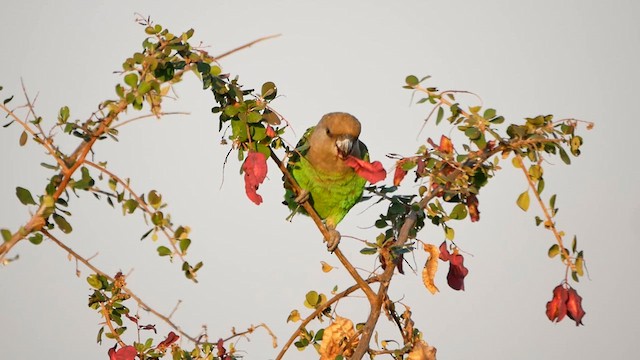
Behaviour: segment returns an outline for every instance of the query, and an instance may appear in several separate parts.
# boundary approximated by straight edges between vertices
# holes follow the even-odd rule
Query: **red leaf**
[[[469,212],[470,218],[472,222],[476,222],[479,221],[480,217],[480,213],[478,207],[478,200],[476,196],[472,194],[466,198],[466,204],[469,210]]]
[[[116,351],[117,344],[113,348],[108,349],[109,360],[134,360],[137,354],[136,349],[132,346],[126,346]]]
[[[269,125],[266,128],[266,135],[271,138],[274,138],[276,135],[276,133],[274,129]]]
[[[224,347],[224,343],[223,339],[219,339],[217,343],[217,356],[220,357],[224,356],[226,354],[226,350]]]
[[[264,180],[266,178],[267,170],[266,156],[262,153],[253,151],[249,151],[246,159],[242,166],[242,171],[244,172],[245,188],[246,193],[250,200],[254,202],[257,206],[262,203],[262,197],[257,192],[260,185]]]
[[[464,279],[469,272],[467,268],[465,268],[463,263],[464,261],[463,255],[458,254],[454,252],[454,254],[450,256],[450,264],[449,271],[447,277],[447,281],[450,287],[455,290],[464,290]]]
[[[350,155],[344,160],[346,165],[353,168],[357,174],[361,177],[365,179],[370,183],[373,184],[386,178],[386,172],[383,166],[379,161],[375,161],[372,163],[366,161]]]
[[[137,325],[138,325],[138,319],[135,317],[128,315],[130,314],[125,314],[127,318],[133,322]]]
[[[576,326],[583,325],[581,320],[585,314],[586,314],[581,305],[582,297],[578,295],[577,291],[572,288],[568,288],[568,294],[566,304],[567,316],[576,322]]]
[[[168,347],[179,339],[179,336],[172,331],[168,334],[168,335],[166,339],[159,343],[156,348],[162,351],[163,351]]]
[[[547,303],[546,308],[546,314],[549,319],[553,322],[559,322],[564,318],[567,313],[567,308],[566,304],[568,296],[568,292],[564,285],[560,283],[553,291],[553,296],[552,300]]]
[[[402,166],[404,162],[403,160],[399,160],[396,164],[393,181],[394,186],[398,186],[406,175],[407,171],[402,168]]]
[[[444,241],[440,246],[439,248],[440,254],[439,256],[440,260],[445,261],[449,261],[450,259],[450,254],[447,248],[446,241]]]

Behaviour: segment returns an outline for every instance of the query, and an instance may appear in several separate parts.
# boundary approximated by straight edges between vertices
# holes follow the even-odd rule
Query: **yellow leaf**
[[[520,194],[517,200],[517,204],[523,211],[527,211],[530,203],[530,198],[527,189],[527,191],[524,192]]]
[[[429,258],[427,260],[423,269],[422,276],[423,282],[426,288],[433,294],[434,294],[440,290],[437,287],[434,283],[434,278],[438,268],[438,262],[440,253],[439,249],[434,245],[424,243],[424,250],[430,254]]]
[[[295,322],[300,321],[300,315],[298,311],[298,310],[293,309],[287,319],[287,323],[291,321],[291,322]]]
[[[323,261],[321,261],[322,269],[323,272],[327,273],[334,269],[334,267],[330,265]]]

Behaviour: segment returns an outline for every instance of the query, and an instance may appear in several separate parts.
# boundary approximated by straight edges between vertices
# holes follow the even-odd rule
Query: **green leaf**
[[[446,227],[445,230],[445,235],[446,239],[451,240],[453,240],[455,236],[455,232],[453,228],[449,227]]]
[[[556,200],[556,194],[555,194],[551,196],[549,202],[550,207],[552,210],[552,212],[556,212],[554,211]]]
[[[405,78],[405,80],[406,84],[412,87],[418,85],[419,83],[419,81],[417,77],[413,75],[410,75]]]
[[[360,253],[366,255],[372,255],[377,253],[377,248],[372,248],[368,247],[360,250]]]
[[[443,119],[444,113],[444,109],[441,107],[439,107],[436,120],[436,125],[438,125],[441,121]]]
[[[135,73],[128,73],[124,78],[124,80],[125,84],[126,84],[133,88],[136,87],[136,86],[138,82],[138,75]]]
[[[529,207],[530,203],[530,199],[528,191],[528,190],[520,194],[517,200],[517,204],[523,211],[527,211]]]
[[[159,246],[157,249],[159,256],[166,256],[171,255],[172,252],[171,251],[168,247],[164,246]]]
[[[140,240],[144,240],[154,229],[155,228],[152,228],[146,232],[141,236]]]
[[[141,95],[143,95],[147,93],[151,90],[152,86],[150,82],[146,81],[144,81],[140,83],[138,87],[138,93]]]
[[[26,189],[21,187],[16,187],[16,194],[18,198],[23,205],[36,205],[36,203],[33,198],[29,190]]]
[[[467,206],[461,203],[455,206],[451,212],[449,216],[452,219],[459,220],[463,220],[467,215]]]
[[[548,255],[550,258],[554,258],[556,256],[560,253],[560,249],[558,244],[555,244],[551,246],[548,251]]]
[[[157,211],[151,216],[151,220],[154,225],[158,226],[162,226],[164,218],[163,214],[161,211]]]
[[[89,285],[98,290],[99,290],[103,288],[103,284],[98,275],[96,274],[92,274],[87,277],[87,281],[89,284]]]
[[[574,235],[572,242],[571,249],[572,247],[572,252],[575,253],[577,248],[577,236]]]
[[[465,135],[471,140],[476,140],[480,138],[482,134],[477,128],[474,127],[470,127],[465,130]]]
[[[130,214],[134,212],[138,206],[139,205],[137,201],[133,199],[127,199],[123,204],[123,212],[128,213]]]
[[[273,99],[276,97],[277,93],[277,89],[276,85],[272,82],[267,82],[263,84],[261,89],[262,93],[261,95],[264,99],[269,100]]]
[[[65,106],[63,106],[59,111],[58,119],[59,123],[66,123],[70,115],[70,112],[69,107]]]
[[[156,190],[151,190],[148,194],[147,198],[149,203],[153,208],[157,210],[160,206],[161,205],[162,197]]]
[[[187,250],[191,243],[191,240],[187,238],[183,239],[182,238],[179,242],[179,247],[181,251],[183,254],[186,253]]]
[[[577,275],[579,276],[583,276],[584,274],[584,262],[583,253],[584,252],[580,251],[575,261],[575,266]]]
[[[65,218],[55,213],[53,215],[52,213],[53,219],[63,233],[68,234],[72,232],[72,228]]]
[[[558,145],[558,148],[560,156],[563,162],[568,165],[572,162],[571,161],[568,155],[564,149],[563,150],[562,146]]]
[[[306,307],[315,308],[320,302],[320,295],[315,291],[311,290],[305,295],[305,299],[304,304]]]
[[[490,108],[484,111],[483,117],[488,120],[489,120],[495,117],[496,115],[496,111],[497,110]]]
[[[13,98],[14,97],[12,94],[12,96],[8,98],[3,101],[3,105],[5,105],[10,102]]]
[[[7,242],[12,239],[12,234],[10,230],[6,229],[0,229],[0,232],[4,241]]]
[[[28,239],[31,243],[35,245],[39,245],[43,240],[43,235],[40,233],[35,233]]]
[[[28,135],[26,131],[23,131],[21,134],[19,141],[19,145],[22,146],[24,146],[26,143],[28,139]]]

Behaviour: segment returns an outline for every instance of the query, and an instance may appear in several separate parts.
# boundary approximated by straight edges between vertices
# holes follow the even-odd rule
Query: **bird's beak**
[[[352,150],[355,140],[353,137],[349,136],[340,136],[336,141],[336,146],[338,151],[338,155],[341,159],[345,159],[348,155],[349,156]]]

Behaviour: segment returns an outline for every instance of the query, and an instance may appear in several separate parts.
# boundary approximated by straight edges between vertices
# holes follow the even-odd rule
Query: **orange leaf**
[[[393,180],[394,186],[398,186],[406,175],[407,171],[402,168],[403,162],[404,164],[404,159],[400,160],[396,163],[396,164],[394,176]]]
[[[436,246],[429,244],[424,244],[424,250],[430,254],[429,258],[427,260],[423,269],[422,276],[423,282],[426,288],[433,294],[434,294],[440,290],[437,287],[434,283],[434,278],[438,268],[438,263],[440,252]]]

